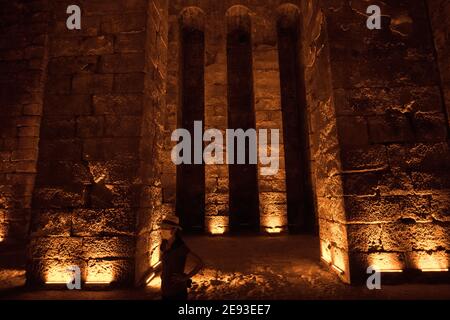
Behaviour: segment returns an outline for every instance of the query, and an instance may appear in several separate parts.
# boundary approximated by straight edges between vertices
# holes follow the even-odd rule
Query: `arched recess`
[[[194,138],[194,122],[197,121],[204,123],[204,92],[205,88],[204,83],[204,66],[205,46],[204,33],[205,17],[204,13],[200,8],[194,7],[188,7],[181,12],[179,17],[180,33],[180,93],[178,115],[178,127],[186,129],[190,132],[192,138]],[[182,164],[177,167],[176,212],[180,219],[180,223],[185,231],[196,232],[202,232],[204,228],[205,206],[205,168],[202,158],[200,164]],[[193,159],[195,145],[192,140],[191,147],[191,154]],[[201,129],[203,133],[203,126]]]
[[[248,8],[237,5],[230,8],[226,13],[227,27],[227,57],[228,125],[228,129],[255,129],[256,123],[254,105],[252,49],[251,26],[251,19]],[[246,139],[246,164],[229,164],[229,205],[230,215],[229,220],[231,232],[242,231],[259,231],[259,203],[257,173],[257,164],[249,164],[249,139]],[[235,156],[234,163],[236,163],[236,151]]]
[[[277,25],[279,60],[281,92],[281,104],[283,124],[283,134],[285,153],[287,204],[288,223],[290,232],[309,232],[314,231],[315,223],[314,202],[311,177],[308,121],[304,69],[302,54],[301,15],[298,7],[292,4],[284,4],[278,8],[278,16]]]

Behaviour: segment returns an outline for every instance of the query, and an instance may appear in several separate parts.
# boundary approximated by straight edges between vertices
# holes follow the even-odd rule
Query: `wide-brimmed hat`
[[[182,229],[179,224],[179,218],[176,216],[167,216],[162,220],[161,225],[161,229],[177,229],[181,230]]]

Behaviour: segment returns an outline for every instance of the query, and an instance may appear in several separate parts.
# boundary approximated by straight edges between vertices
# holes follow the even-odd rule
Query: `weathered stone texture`
[[[356,280],[363,269],[370,265],[374,254],[394,253],[400,256],[401,263],[393,256],[384,259],[383,265],[384,269],[413,268],[423,268],[425,264],[412,263],[415,252],[438,252],[448,247],[446,198],[450,197],[447,171],[449,155],[447,118],[442,91],[438,62],[434,53],[433,36],[430,30],[425,3],[416,1],[376,2],[381,8],[384,16],[381,30],[366,29],[365,2],[344,1],[324,1],[324,8],[327,16],[331,64],[338,125],[339,144],[341,148],[342,172],[345,212],[351,265]],[[434,8],[435,22],[439,20],[437,13],[445,11]],[[441,44],[440,51],[446,50],[441,37],[437,41]],[[437,1],[430,1],[436,6],[445,6]],[[442,35],[442,26],[434,32]]]
[[[154,55],[157,37],[164,37],[163,25],[165,8],[163,2],[115,0],[107,3],[102,1],[82,1],[82,30],[69,31],[65,26],[67,1],[49,2],[49,43],[47,47],[49,51],[48,74],[43,111],[44,116],[39,144],[38,174],[34,191],[28,280],[32,283],[54,280],[55,274],[52,270],[77,262],[82,269],[83,279],[89,282],[101,281],[128,284],[134,281],[135,261],[145,266],[149,249],[135,253],[135,236],[151,230],[149,226],[137,231],[136,226],[142,218],[138,214],[139,208],[149,208],[148,214],[154,215],[159,201],[143,191],[145,186],[158,185],[159,170],[158,153],[158,134],[163,106],[156,89],[160,87],[159,96],[164,92],[163,79],[156,75],[164,71],[164,48],[158,48],[158,58]]]
[[[30,220],[31,198],[36,170],[39,130],[42,111],[44,86],[48,57],[48,47],[47,28],[49,15],[47,1],[35,1],[31,2],[17,1],[3,2],[0,17],[0,157],[0,269],[13,270],[11,276],[16,272],[25,268],[27,236]]]
[[[450,2],[443,0],[427,0],[429,16],[432,28],[435,47],[438,61],[443,93],[444,95],[444,100],[447,112],[447,121],[450,128],[450,49]]]
[[[24,269],[28,253],[28,282],[63,281],[64,270],[71,265],[81,266],[83,281],[131,284],[159,259],[159,221],[165,214],[174,214],[176,199],[176,167],[170,159],[172,131],[180,126],[180,23],[205,28],[205,129],[216,128],[224,132],[228,125],[227,104],[227,27],[243,22],[236,15],[227,20],[227,11],[234,5],[245,5],[250,12],[252,45],[254,105],[257,128],[283,129],[277,23],[280,13],[291,14],[298,6],[301,23],[301,58],[306,98],[310,187],[313,192],[323,260],[343,271],[340,275],[347,282],[365,273],[365,268],[372,264],[388,269],[448,266],[450,210],[450,176],[449,121],[450,105],[449,2],[444,0],[373,1],[382,8],[383,30],[367,30],[366,25],[366,1],[333,0],[311,1],[257,1],[81,0],[83,29],[70,31],[66,27],[66,8],[72,2],[63,0],[5,1],[0,17],[0,268]],[[280,170],[275,176],[258,176],[261,227],[267,232],[284,231],[288,225],[285,144],[281,133]],[[206,229],[220,233],[228,231],[229,199],[228,165],[209,165],[205,167]],[[205,14],[198,20],[189,14],[181,19],[179,14],[188,6],[195,6]],[[233,12],[245,11],[244,7],[234,7]]]

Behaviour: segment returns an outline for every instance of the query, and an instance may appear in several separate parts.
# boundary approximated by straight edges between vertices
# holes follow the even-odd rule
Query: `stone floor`
[[[450,299],[450,284],[414,284],[382,285],[382,290],[369,290],[364,286],[351,286],[341,283],[337,277],[319,262],[318,238],[307,236],[294,236],[260,237],[252,236],[230,237],[202,237],[187,237],[186,241],[192,250],[204,259],[206,268],[193,279],[193,284],[190,294],[190,299]],[[2,293],[0,299],[159,299],[156,280],[151,287],[141,291],[136,289],[105,291],[67,291],[46,290],[32,291],[21,289]]]

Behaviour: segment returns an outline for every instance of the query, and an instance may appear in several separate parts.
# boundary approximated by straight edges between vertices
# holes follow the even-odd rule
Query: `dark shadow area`
[[[229,32],[227,39],[228,79],[228,129],[254,129],[256,125],[253,96],[252,53],[250,31],[239,28]],[[246,138],[246,159],[245,164],[230,164],[229,166],[230,202],[229,206],[230,210],[230,232],[247,231],[259,231],[259,209],[257,175],[257,164],[249,164],[249,142]],[[235,144],[235,163],[237,162],[236,142]]]
[[[310,174],[310,161],[306,105],[306,98],[303,67],[301,59],[299,22],[298,13],[296,18],[281,17],[278,21],[278,44],[280,73],[282,114],[283,124],[283,138],[285,150],[285,155],[287,199],[287,208],[289,232],[293,233],[304,232],[315,232],[315,218],[312,186]]]
[[[181,43],[181,127],[190,131],[191,137],[194,137],[194,121],[204,121],[204,54],[205,48],[203,31],[188,27],[182,27],[180,31]],[[204,228],[205,202],[205,170],[204,163],[200,164],[195,164],[182,164],[177,167],[177,187],[176,210],[177,214],[180,218],[180,223],[186,232],[203,232]],[[194,151],[194,142],[191,145],[191,154],[193,159]]]

